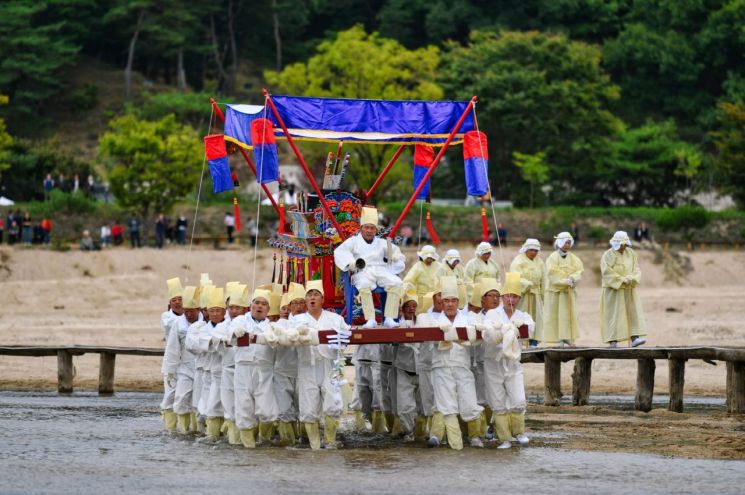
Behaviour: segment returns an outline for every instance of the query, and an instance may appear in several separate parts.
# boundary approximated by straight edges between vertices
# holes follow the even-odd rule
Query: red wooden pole
[[[251,169],[253,171],[254,175],[258,177],[256,168],[252,161],[246,152],[241,146],[238,147],[244,159]],[[280,210],[270,191],[268,189],[265,184],[260,184],[260,185],[269,199],[276,212],[279,214]],[[224,124],[225,118],[223,113],[214,99],[215,98],[210,98],[210,102],[216,114]]]
[[[452,130],[443,146],[428,169],[425,175],[422,179],[399,217],[388,235],[389,238],[393,238],[396,232],[416,200],[417,197],[431,176],[450,144],[462,125],[467,115],[471,110],[477,100],[477,96],[473,96],[463,113]]]
[[[398,159],[406,147],[406,145],[401,145],[393,156],[388,163],[374,183],[365,195],[363,204],[366,204],[374,192],[392,167]]]
[[[289,132],[283,120],[279,114],[267,90],[262,88],[265,98],[284,133],[293,151],[298,159],[313,187],[326,214],[329,218],[341,238],[345,240],[346,238],[339,225],[336,219],[330,210],[319,187]]]

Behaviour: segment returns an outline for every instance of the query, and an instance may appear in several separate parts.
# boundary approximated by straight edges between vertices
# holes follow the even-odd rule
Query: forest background
[[[146,217],[194,203],[203,161],[201,136],[209,132],[211,95],[221,102],[262,103],[262,86],[277,94],[396,99],[466,99],[478,94],[478,126],[489,135],[490,180],[494,198],[523,207],[549,209],[563,224],[581,217],[583,211],[600,215],[635,207],[629,215],[655,222],[659,217],[680,231],[711,225],[710,219],[728,223],[726,239],[742,241],[745,184],[745,0],[526,0],[516,1],[414,0],[219,0],[188,3],[175,0],[49,1],[9,0],[0,6],[0,193],[41,214],[53,211],[118,216],[131,209]],[[38,203],[45,197],[42,185],[45,176],[93,176],[109,191],[114,205],[56,194],[54,206]],[[351,186],[368,187],[394,150],[386,146],[352,147]],[[461,152],[455,149],[433,176],[433,197],[464,198],[465,190]],[[401,201],[411,193],[411,154],[385,181],[374,198],[377,203]],[[703,214],[695,199],[702,193],[732,197],[733,211]],[[302,147],[319,175],[328,146],[315,144]],[[204,201],[230,208],[232,194],[215,197],[205,190]],[[253,178],[235,161],[244,185]],[[679,218],[664,220],[672,207]],[[294,161],[284,150],[282,163]]]

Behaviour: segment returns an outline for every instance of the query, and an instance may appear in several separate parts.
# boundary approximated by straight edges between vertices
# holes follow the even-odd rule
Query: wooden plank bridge
[[[683,412],[684,381],[686,361],[699,359],[712,364],[716,361],[726,362],[726,400],[728,413],[745,413],[745,347],[642,347],[636,348],[547,348],[524,350],[521,359],[523,363],[544,363],[544,405],[558,406],[563,394],[561,390],[561,363],[574,360],[574,370],[572,374],[572,405],[588,405],[590,389],[592,361],[596,359],[632,359],[637,361],[635,409],[646,412],[651,410],[654,385],[655,360],[667,360],[669,369],[669,399],[668,410],[676,412]],[[148,348],[86,346],[0,346],[0,355],[27,356],[58,356],[58,393],[69,393],[73,392],[73,357],[94,352],[100,354],[99,384],[98,389],[100,395],[111,395],[114,391],[115,364],[117,355],[163,356],[163,349]]]

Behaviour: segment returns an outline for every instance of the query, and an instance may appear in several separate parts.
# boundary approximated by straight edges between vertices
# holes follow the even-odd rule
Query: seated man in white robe
[[[384,327],[397,327],[396,317],[398,317],[400,300],[403,293],[403,283],[398,275],[405,269],[405,257],[397,246],[393,245],[390,240],[375,237],[378,231],[378,213],[376,208],[364,207],[361,216],[361,228],[359,233],[349,238],[336,248],[334,255],[335,264],[340,270],[352,273],[351,283],[358,289],[367,329],[377,326],[372,291],[379,286],[386,290],[387,296],[384,312]]]

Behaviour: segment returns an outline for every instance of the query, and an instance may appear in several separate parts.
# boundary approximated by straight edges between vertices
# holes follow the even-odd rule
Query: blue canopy
[[[423,144],[435,146],[443,144],[468,105],[468,101],[399,101],[280,96],[272,96],[272,100],[293,138],[297,140],[336,142],[340,141],[385,144]],[[260,106],[244,105],[228,105],[226,111],[225,133],[226,139],[245,147],[251,148],[250,123],[253,119],[264,117],[276,123],[275,136],[281,139],[284,135],[272,112]],[[473,116],[470,112],[451,144],[462,144],[464,133],[474,128]]]

